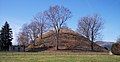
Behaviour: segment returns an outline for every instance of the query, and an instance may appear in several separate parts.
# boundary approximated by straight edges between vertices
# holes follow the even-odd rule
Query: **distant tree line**
[[[9,25],[8,22],[5,22],[4,26],[1,28],[0,33],[0,51],[9,51],[10,47],[11,45],[12,47],[12,42],[11,42],[13,38],[12,35],[12,33],[13,35],[12,30]]]

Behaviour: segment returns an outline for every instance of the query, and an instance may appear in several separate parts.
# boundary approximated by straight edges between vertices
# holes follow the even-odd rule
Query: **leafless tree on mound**
[[[45,15],[46,15],[48,20],[51,22],[52,26],[53,27],[55,31],[55,36],[56,40],[55,44],[56,42],[56,50],[58,50],[59,36],[59,32],[63,24],[70,18],[71,18],[71,11],[68,9],[62,6],[54,5],[56,6],[50,6],[49,10],[45,11]]]
[[[22,45],[24,48],[24,52],[25,50],[25,46],[26,48],[29,43],[29,35],[28,31],[27,27],[28,29],[27,24],[24,24],[22,28],[22,31],[18,33],[17,39],[18,45]]]
[[[25,47],[27,47],[29,43],[29,41],[28,43],[29,39],[25,33],[23,32],[19,32],[18,37],[17,35],[17,39],[18,45],[23,46],[24,51],[25,51]]]
[[[42,40],[42,37],[43,33],[49,30],[50,26],[50,24],[46,16],[45,17],[45,13],[39,13],[35,16],[34,17],[33,21],[35,22],[36,28],[39,32],[41,34],[39,34]]]
[[[36,16],[35,15],[32,21],[30,24],[24,24],[20,33],[19,33],[19,35],[18,35],[18,40],[19,40],[18,43],[20,43],[20,44],[24,42],[27,42],[27,43],[32,43],[33,45],[35,45],[36,40],[38,38],[38,36],[41,36],[42,39],[42,34],[48,30],[49,26],[48,25],[50,24],[47,21],[46,17],[45,17],[44,13],[39,13]],[[24,33],[23,35],[22,33]],[[28,39],[27,41],[26,39]],[[24,39],[22,40],[22,39]],[[24,37],[24,38],[23,38]]]
[[[97,15],[83,17],[78,21],[78,29],[77,27],[78,32],[87,38],[91,41],[91,50],[94,51],[94,45],[93,47],[94,42],[99,36],[101,34],[101,30],[103,27],[103,23],[101,17],[96,14]]]

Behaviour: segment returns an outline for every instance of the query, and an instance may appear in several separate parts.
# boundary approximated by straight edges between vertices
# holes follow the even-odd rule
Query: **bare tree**
[[[23,48],[25,52],[25,46],[26,47],[27,47],[29,43],[29,39],[28,26],[27,24],[24,24],[22,27],[21,31],[18,33],[17,40],[19,46],[23,46],[24,48]]]
[[[39,34],[42,40],[42,36],[44,32],[48,31],[49,27],[50,29],[50,24],[46,17],[44,13],[39,13],[37,14],[35,15],[37,16],[34,16],[33,20],[36,24],[36,29],[38,30],[40,34]]]
[[[55,36],[56,40],[55,44],[56,42],[56,50],[58,50],[59,34],[59,32],[63,24],[70,18],[71,18],[71,11],[68,9],[62,6],[54,5],[56,6],[52,6],[48,9],[50,10],[45,11],[45,16],[46,14],[47,18],[51,23],[55,31]]]
[[[42,34],[48,30],[49,26],[48,25],[50,24],[47,24],[47,20],[43,13],[39,13],[35,16],[34,17],[31,23],[27,25],[28,24],[24,24],[22,28],[21,32],[18,36],[18,41],[21,45],[21,43],[25,45],[24,43],[26,42],[29,43],[33,44],[35,46],[36,39],[37,39],[40,35],[42,39]],[[26,41],[26,39],[27,39],[27,40]]]
[[[93,45],[95,40],[98,38],[99,34],[101,34],[101,32],[100,32],[103,26],[102,20],[101,17],[100,17],[97,15],[92,15],[94,16],[89,16],[83,17],[79,20],[78,25],[78,29],[77,29],[79,33],[86,37],[87,38],[91,41],[91,50],[94,50],[94,46]]]
[[[24,32],[19,32],[18,36],[17,37],[18,44],[19,46],[23,46],[24,51],[25,51],[25,47],[27,47],[29,43],[28,41],[29,41],[28,37],[26,36]]]

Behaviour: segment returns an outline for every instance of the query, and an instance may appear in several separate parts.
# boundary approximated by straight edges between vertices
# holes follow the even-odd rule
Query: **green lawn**
[[[109,55],[105,53],[97,53],[85,52],[87,53],[83,52],[85,53],[80,53],[66,52],[0,52],[0,62],[120,62],[120,56],[113,55]]]

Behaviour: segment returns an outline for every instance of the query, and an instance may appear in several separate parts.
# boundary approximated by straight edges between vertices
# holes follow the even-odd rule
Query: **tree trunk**
[[[41,40],[42,38],[43,31],[41,26],[41,28]]]
[[[35,40],[33,40],[33,46],[32,51],[35,51]]]
[[[59,42],[59,30],[57,30],[55,34],[57,35],[55,35],[56,39],[56,49],[54,50],[59,50],[58,44]]]
[[[92,34],[91,43],[91,50],[94,51],[94,37],[93,32],[92,30]]]
[[[25,51],[25,45],[23,45],[24,53]]]
[[[58,32],[56,35],[56,50],[60,49],[58,47],[58,40],[59,42],[58,36]]]
[[[94,51],[93,40],[91,43],[91,51]]]

